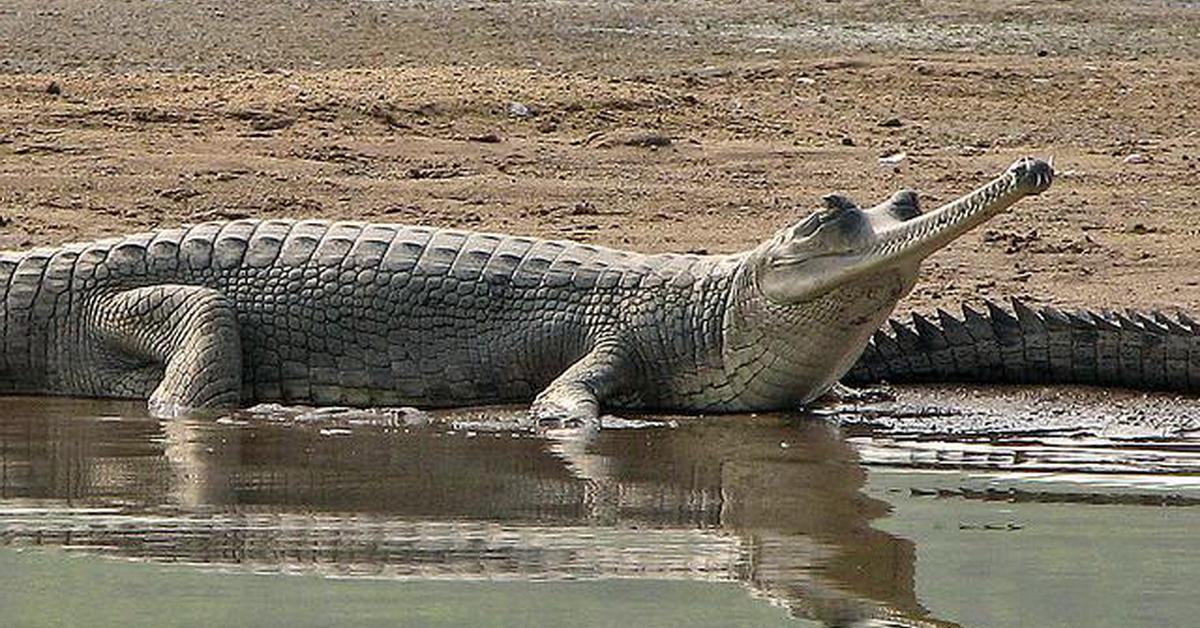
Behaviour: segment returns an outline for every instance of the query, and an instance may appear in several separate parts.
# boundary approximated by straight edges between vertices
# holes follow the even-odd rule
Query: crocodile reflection
[[[331,430],[321,426],[256,422],[232,425],[210,420],[160,423],[147,419],[106,420],[81,418],[114,410],[131,417],[131,407],[7,399],[0,406],[0,536],[2,542],[82,546],[138,559],[241,566],[259,570],[402,578],[511,578],[528,579],[626,577],[742,581],[759,595],[786,605],[795,614],[838,626],[883,616],[895,625],[945,625],[925,614],[914,594],[914,550],[910,543],[870,527],[888,508],[861,493],[866,474],[837,430],[819,422],[769,417],[682,422],[677,428],[605,431],[591,441],[540,439],[512,434],[395,426]]]

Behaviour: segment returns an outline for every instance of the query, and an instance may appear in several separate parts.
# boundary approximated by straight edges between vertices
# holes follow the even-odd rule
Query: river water
[[[506,429],[512,408],[441,414],[290,412],[275,409],[162,423],[147,417],[140,403],[0,398],[0,598],[4,626],[530,626],[1135,626],[1194,625],[1200,602],[1200,442],[1194,438],[1198,403],[1173,398],[1048,391],[904,391],[899,400],[801,414],[695,418],[649,417],[613,422],[598,434],[539,437]]]

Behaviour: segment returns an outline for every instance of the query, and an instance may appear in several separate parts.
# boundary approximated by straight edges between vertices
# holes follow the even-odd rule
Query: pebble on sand
[[[522,103],[513,101],[508,104],[507,110],[510,115],[520,118],[527,118],[533,115],[531,109],[526,105]]]
[[[500,143],[503,139],[497,132],[488,132],[467,137],[469,141],[481,143]]]

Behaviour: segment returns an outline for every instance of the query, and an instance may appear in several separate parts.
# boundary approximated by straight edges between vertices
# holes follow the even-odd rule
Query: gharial
[[[929,213],[921,213],[914,193],[904,190],[877,207],[862,210],[843,196],[827,195],[824,208],[751,250],[733,255],[646,255],[575,243],[453,230],[353,222],[243,220],[163,230],[103,241],[0,254],[0,393],[147,398],[154,415],[173,416],[189,410],[270,401],[311,404],[453,406],[533,400],[530,417],[548,423],[590,421],[605,407],[724,412],[793,408],[822,396],[848,372],[855,382],[915,377],[1104,382],[1125,385],[1200,388],[1200,326],[1181,320],[1038,313],[1018,306],[1017,318],[996,307],[986,315],[967,308],[965,320],[915,318],[916,329],[894,322],[891,333],[875,333],[915,282],[922,259],[1025,196],[1040,193],[1050,185],[1054,172],[1047,162],[1025,158],[982,187]]]

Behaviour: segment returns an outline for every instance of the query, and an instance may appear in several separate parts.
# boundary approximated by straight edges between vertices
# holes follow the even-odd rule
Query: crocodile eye
[[[835,216],[843,211],[859,208],[857,203],[848,197],[840,194],[832,193],[822,197],[823,203],[826,209],[824,213],[831,217]]]

